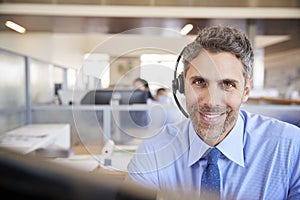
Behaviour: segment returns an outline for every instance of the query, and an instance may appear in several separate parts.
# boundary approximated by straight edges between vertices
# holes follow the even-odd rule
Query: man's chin
[[[197,133],[203,140],[208,141],[215,141],[219,139],[221,135],[223,135],[222,129],[218,130],[220,131],[214,131],[213,133],[210,129],[210,131],[206,130],[201,130],[201,128],[199,133]]]
[[[204,131],[206,133],[213,132],[211,131],[215,132],[219,132],[218,131],[223,129],[224,125],[224,120],[223,120],[221,121],[220,121],[212,123],[208,123],[205,121],[199,121],[199,122],[198,126],[199,130]]]

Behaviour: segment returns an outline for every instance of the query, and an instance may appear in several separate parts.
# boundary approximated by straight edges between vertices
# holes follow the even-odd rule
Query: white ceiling
[[[4,26],[5,20],[13,20],[26,28],[28,33],[41,32],[64,33],[97,34],[114,34],[119,33],[144,34],[163,34],[163,32],[155,33],[144,32],[138,28],[147,27],[158,27],[178,31],[187,23],[192,23],[196,27],[189,33],[192,35],[196,34],[199,29],[205,26],[223,23],[234,25],[247,31],[247,25],[250,19],[255,21],[256,27],[256,34],[255,41],[256,47],[268,47],[285,42],[291,43],[292,46],[299,44],[300,18],[299,0],[264,0],[260,1],[252,0],[243,1],[231,0],[202,1],[190,0],[189,1],[153,0],[144,1],[132,0],[123,1],[118,0],[27,0],[2,0],[2,4],[0,4],[0,31],[5,32],[12,31]]]
[[[300,5],[299,0],[241,0],[213,0],[215,1],[207,0],[188,0],[184,1],[180,0],[125,0],[3,0],[0,2],[9,3],[29,3],[52,4],[70,4],[93,5],[110,5],[117,6],[115,5],[130,6],[188,6],[192,7],[199,6],[213,7],[218,6],[225,7],[223,6],[236,7],[296,7]]]

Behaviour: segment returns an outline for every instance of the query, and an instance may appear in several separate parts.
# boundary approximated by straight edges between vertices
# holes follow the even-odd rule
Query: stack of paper
[[[37,149],[42,148],[47,148],[52,147],[50,148],[69,149],[70,147],[70,124],[30,124],[13,130],[0,135],[0,147],[6,148],[25,154],[29,153]]]

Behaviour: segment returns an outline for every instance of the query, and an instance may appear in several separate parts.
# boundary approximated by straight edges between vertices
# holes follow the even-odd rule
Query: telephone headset
[[[182,50],[178,57],[176,63],[174,73],[174,78],[172,82],[172,86],[173,96],[176,103],[176,104],[180,110],[184,115],[187,119],[189,116],[182,106],[181,105],[176,95],[176,93],[177,91],[182,94],[184,94],[184,76],[182,72],[177,78],[177,69],[183,53],[183,51]]]

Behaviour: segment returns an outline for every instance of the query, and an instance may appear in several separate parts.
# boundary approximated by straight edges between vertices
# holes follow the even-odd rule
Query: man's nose
[[[215,107],[220,105],[224,98],[225,94],[221,89],[216,86],[211,86],[207,88],[205,94],[204,92],[203,102],[206,106],[211,107]]]

